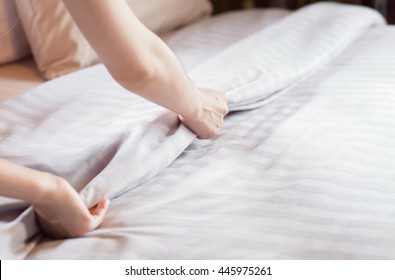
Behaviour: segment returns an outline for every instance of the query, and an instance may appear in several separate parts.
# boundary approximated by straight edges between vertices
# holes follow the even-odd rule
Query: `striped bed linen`
[[[95,154],[104,157],[90,166],[91,177],[98,172],[97,176],[87,181],[85,170],[75,173],[75,166],[48,160],[47,145],[37,156],[41,164],[46,160],[52,164],[37,167],[58,169],[77,187],[88,204],[108,190],[103,184],[115,182],[114,198],[109,212],[101,228],[82,238],[63,241],[44,240],[32,249],[27,257],[33,259],[97,259],[199,259],[214,258],[293,259],[342,258],[363,259],[367,258],[386,259],[395,257],[395,219],[394,159],[395,144],[392,138],[395,127],[393,115],[395,58],[391,51],[395,42],[395,28],[380,25],[380,19],[375,13],[366,13],[364,18],[379,26],[373,27],[366,26],[351,42],[335,52],[331,60],[321,59],[319,63],[305,68],[303,77],[298,76],[290,82],[283,79],[283,86],[273,86],[266,97],[277,95],[263,106],[250,110],[231,113],[217,138],[205,141],[195,140],[192,134],[181,126],[174,126],[175,116],[149,104],[123,93],[114,102],[105,92],[122,90],[99,82],[106,76],[99,66],[64,78],[64,84],[83,78],[84,83],[102,89],[91,108],[99,108],[103,112],[109,107],[118,107],[118,113],[140,108],[149,113],[132,123],[118,117],[110,110],[106,114],[114,132],[127,131],[127,136],[107,132],[88,142],[93,131],[78,131],[84,137],[66,140],[71,143],[85,139],[87,143],[96,143]],[[80,103],[81,85],[70,85],[69,91],[76,92],[74,96],[63,100],[48,97],[47,91],[56,90],[54,83],[37,90],[35,97],[28,96],[4,105],[16,108],[30,109],[33,115],[34,105],[45,111],[45,105],[34,103],[45,95],[49,108],[68,108],[59,117],[59,113],[47,111],[45,116],[52,113],[57,117],[42,119],[38,123],[55,122],[48,127],[58,127],[62,121],[75,126],[74,122],[69,121],[71,109],[75,110],[75,122],[82,119],[88,121],[77,108],[92,101],[92,96],[86,95],[86,103]],[[129,156],[139,152],[144,161],[139,164],[151,167],[141,176],[127,182],[124,176],[111,176],[105,170],[122,170],[122,164],[132,164]],[[20,130],[9,132],[9,137],[15,137],[12,142],[2,141],[0,145],[12,145],[25,139],[31,130],[35,130],[39,116]],[[139,150],[147,144],[143,142],[138,149],[133,146],[146,136],[154,140],[145,151]],[[14,160],[22,162],[33,158],[8,150]],[[328,11],[328,7],[337,11],[354,8],[331,4],[318,6]],[[156,155],[163,146],[169,151],[160,158],[146,159],[142,156]],[[109,149],[106,145],[115,134],[122,144]],[[87,149],[73,149],[82,164],[88,165],[81,153]],[[130,191],[119,193],[119,185],[127,184]],[[193,69],[204,69],[217,56]],[[48,145],[61,140],[61,136],[47,141]],[[125,128],[133,124],[138,129],[130,131]],[[251,105],[262,100],[253,97]],[[172,138],[161,139],[171,131]],[[20,110],[17,115],[22,119],[24,111]],[[284,24],[283,20],[271,26]]]
[[[146,107],[155,108],[149,103],[135,103],[138,99],[131,102],[128,98],[136,98],[129,93],[119,94],[120,89],[118,85],[113,82],[102,66],[98,66],[75,73],[72,77],[64,77],[60,85],[50,82],[21,98],[11,101],[12,107],[23,107],[19,109],[12,109],[12,115],[7,116],[10,102],[2,103],[0,110],[2,118],[2,139],[16,131],[14,137],[21,138],[21,118],[27,128],[41,129],[36,124],[38,118],[27,114],[24,110],[36,110],[36,114],[42,118],[44,123],[47,116],[54,121],[53,113],[44,111],[46,103],[49,109],[55,111],[62,108],[57,114],[61,114],[58,125],[49,124],[56,129],[51,129],[45,134],[50,136],[43,140],[32,141],[34,136],[44,138],[38,133],[33,134],[25,129],[25,141],[18,141],[20,147],[11,149],[15,144],[11,138],[12,145],[8,147],[6,143],[1,143],[1,156],[6,156],[12,161],[32,167],[63,175],[77,189],[81,189],[87,183],[78,176],[93,177],[104,167],[107,162],[93,158],[91,164],[92,176],[87,173],[87,162],[75,156],[80,155],[83,159],[85,155],[70,151],[64,151],[65,161],[58,161],[59,153],[66,149],[69,144],[74,139],[70,135],[82,133],[80,128],[77,132],[69,132],[77,122],[71,120],[74,115],[80,122],[81,114],[75,115],[74,111],[68,112],[67,101],[72,102],[78,96],[84,93],[88,87],[94,87],[93,97],[86,97],[87,102],[81,102],[86,106],[82,113],[85,116],[88,109],[95,107],[93,112],[99,113],[98,118],[90,121],[96,124],[89,129],[94,130],[98,127],[102,130],[106,129],[106,134],[113,134],[106,138],[111,139],[113,143],[107,143],[105,137],[100,145],[96,132],[91,138],[98,152],[102,144],[102,150],[107,152],[108,161],[117,148],[114,144],[122,142],[123,135],[128,133],[124,126],[132,127],[130,121],[136,117],[130,115],[135,110],[128,110],[127,105],[131,109],[139,108],[140,111],[150,114]],[[274,9],[236,12],[209,18],[171,34],[163,38],[176,53],[184,67],[188,71],[230,45],[276,21],[287,15],[289,11]],[[32,210],[26,204],[6,198],[0,196],[0,248],[1,258],[17,259],[26,257],[41,238],[37,233],[37,228]],[[65,143],[59,143],[48,141],[54,131],[59,131],[58,127],[63,127],[63,135],[68,135]],[[29,149],[37,155],[33,157],[22,157],[15,154],[21,146],[26,149],[25,144],[29,142],[34,146]],[[93,145],[82,134],[82,139],[78,139],[79,151],[84,151],[84,147],[89,146],[90,153]],[[36,158],[44,149],[46,159],[51,154],[58,153],[53,158],[52,162],[47,164]],[[115,121],[123,125],[115,129],[107,113],[111,111]],[[65,170],[60,165],[72,159],[73,164],[68,165],[69,170]],[[64,126],[63,116],[69,118],[69,127]],[[104,91],[105,96],[98,94],[103,87]],[[52,143],[56,147],[48,148],[48,142]],[[125,114],[120,115],[121,108],[125,108]],[[39,92],[51,95],[42,97]],[[191,134],[188,143],[195,137]],[[113,144],[113,149],[106,148]],[[12,158],[7,153],[14,153]],[[100,84],[105,80],[105,85]],[[103,160],[107,157],[102,155]],[[102,104],[101,108],[96,106]],[[104,118],[100,114],[105,114]]]

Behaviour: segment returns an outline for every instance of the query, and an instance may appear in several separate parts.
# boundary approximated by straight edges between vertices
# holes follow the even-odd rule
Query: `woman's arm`
[[[63,178],[47,173],[38,171],[12,163],[6,160],[0,159],[0,196],[5,196],[23,200],[34,205],[40,223],[44,231],[48,234],[55,237],[73,237],[82,235],[94,229],[100,225],[108,208],[108,200],[102,199],[96,207],[90,210],[85,206],[78,194]]]
[[[2,159],[0,159],[0,195],[3,196],[19,199],[26,201],[32,204],[38,203],[44,200],[46,194],[50,192],[52,186],[56,184],[56,177],[50,174],[23,167]]]
[[[63,0],[75,21],[115,80],[127,89],[180,115],[183,122],[202,138],[208,138],[214,136],[223,122],[223,118],[228,112],[226,98],[222,93],[206,89],[199,89],[185,74],[176,57],[163,41],[143,25],[137,18],[124,0],[109,1],[105,0]]]

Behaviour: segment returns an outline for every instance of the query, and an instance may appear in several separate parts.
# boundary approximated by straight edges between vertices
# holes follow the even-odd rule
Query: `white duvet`
[[[187,72],[199,84],[226,92],[232,109],[238,111],[229,115],[219,137],[209,141],[198,141],[190,131],[179,123],[177,116],[125,91],[113,81],[102,66],[93,67],[48,83],[15,100],[0,104],[0,156],[21,164],[62,175],[75,186],[88,206],[93,206],[103,195],[113,198],[110,210],[102,227],[83,238],[62,241],[38,240],[33,211],[11,200],[2,199],[0,217],[1,253],[3,258],[58,258],[79,259],[158,258],[162,259],[183,258],[395,258],[395,176],[393,172],[395,165],[395,123],[393,115],[395,79],[394,28],[385,27],[381,15],[369,9],[337,4],[325,3],[306,7],[259,31],[210,57]]]

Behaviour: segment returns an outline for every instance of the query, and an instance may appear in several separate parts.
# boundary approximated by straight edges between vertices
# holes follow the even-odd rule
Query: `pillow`
[[[73,22],[70,14],[68,13],[61,0],[15,0],[18,10],[19,15],[32,51],[33,56],[40,72],[47,79],[51,79],[87,66],[94,64],[98,62],[97,56],[76,26]]]
[[[141,0],[125,0],[133,10],[139,19],[149,28],[157,34],[162,34],[169,31],[192,22],[202,17],[209,15],[212,11],[212,7],[211,2],[204,0],[163,0],[159,1],[155,0],[145,0],[143,4]]]
[[[41,73],[47,79],[51,79],[76,70],[82,68],[98,63],[98,58],[96,54],[90,46],[74,23],[70,15],[64,6],[62,0],[15,0],[21,20],[31,47],[34,58]],[[139,18],[145,24],[153,31],[157,33],[165,32],[186,24],[210,13],[212,8],[209,0],[147,0],[143,1],[139,0],[126,0]]]
[[[14,0],[0,0],[0,64],[9,63],[18,60],[27,56],[30,54],[30,49],[26,38],[18,17],[17,11],[15,5]]]

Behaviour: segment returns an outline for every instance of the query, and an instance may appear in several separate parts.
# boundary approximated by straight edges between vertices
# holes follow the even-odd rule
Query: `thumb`
[[[104,217],[108,210],[110,202],[110,200],[103,198],[97,205],[97,206],[91,209],[90,210],[92,220],[91,225],[91,230],[92,230],[98,227],[103,221]]]

